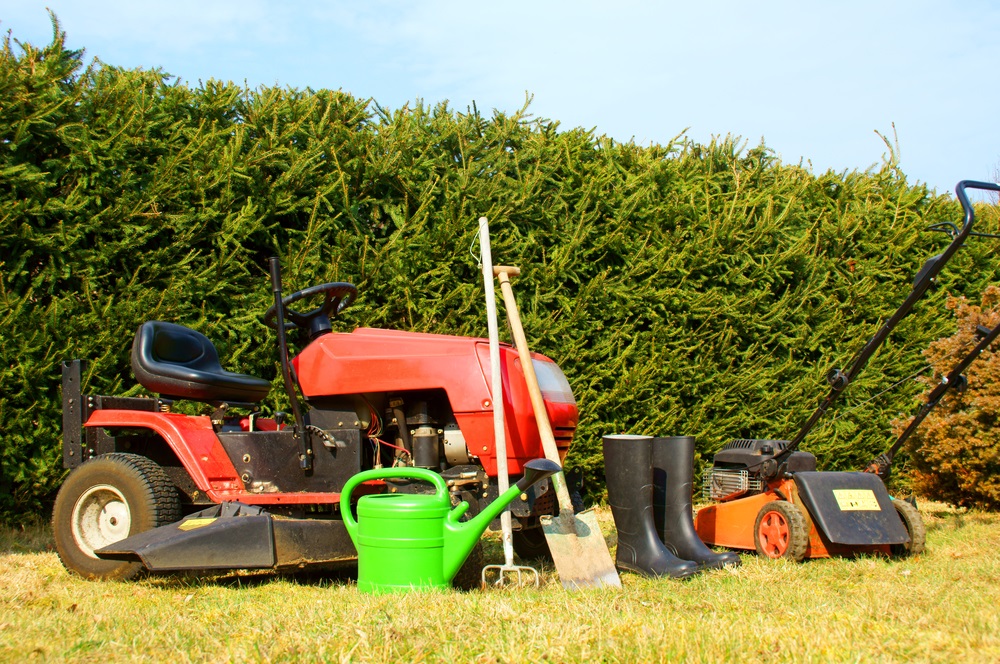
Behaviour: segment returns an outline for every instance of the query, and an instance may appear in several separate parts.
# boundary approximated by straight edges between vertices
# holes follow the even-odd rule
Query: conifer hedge
[[[175,83],[161,71],[128,70],[97,62],[86,67],[55,26],[53,43],[41,48],[5,39],[0,67],[0,426],[0,515],[9,520],[42,507],[61,481],[60,360],[87,357],[86,392],[136,395],[128,357],[133,331],[144,319],[170,320],[193,326],[217,342],[227,368],[277,377],[274,340],[259,318],[270,302],[265,257],[281,256],[288,291],[327,281],[352,281],[361,294],[339,323],[341,330],[360,325],[485,336],[485,306],[472,245],[480,215],[490,218],[495,259],[525,269],[514,285],[533,347],[559,361],[575,390],[582,417],[570,463],[584,474],[592,498],[603,491],[600,435],[611,432],[696,435],[703,456],[733,437],[789,437],[827,389],[822,377],[833,364],[841,366],[902,300],[916,269],[949,238],[923,230],[929,223],[962,219],[955,202],[908,183],[892,157],[865,172],[815,174],[782,162],[763,144],[750,148],[731,136],[700,145],[681,135],[667,145],[639,146],[519,113],[459,112],[443,104],[389,110],[341,91],[243,87],[212,80],[194,87]],[[890,420],[910,410],[919,385],[911,380],[881,398],[859,405],[923,365],[920,349],[949,330],[944,296],[978,293],[999,275],[989,246],[970,242],[944,273],[941,286],[900,326],[834,414],[805,443],[825,468],[857,468],[889,443]],[[996,211],[984,210],[984,224],[996,227]]]

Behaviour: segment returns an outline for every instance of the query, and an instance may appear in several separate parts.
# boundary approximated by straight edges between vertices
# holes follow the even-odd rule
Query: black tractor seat
[[[156,394],[169,398],[213,402],[229,402],[258,403],[266,397],[271,387],[268,381],[249,375],[226,371],[221,366],[217,350],[209,339],[199,332],[178,324],[149,320],[138,327],[132,346],[131,363],[134,374],[141,385]]]

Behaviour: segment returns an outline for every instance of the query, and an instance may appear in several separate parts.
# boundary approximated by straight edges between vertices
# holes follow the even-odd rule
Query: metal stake
[[[487,218],[482,216],[479,220],[479,233],[488,322],[493,409],[494,436],[496,451],[499,496],[509,489],[508,463],[506,445],[499,339],[492,259]],[[514,564],[512,540],[512,522],[509,506],[500,514],[504,560],[503,565],[486,565],[482,571],[482,584],[500,587],[508,584],[508,578],[517,578],[513,585],[524,586],[524,574],[532,574],[535,587],[540,585],[540,578],[537,570],[529,566],[519,566]],[[487,579],[494,573],[497,578],[491,582]]]

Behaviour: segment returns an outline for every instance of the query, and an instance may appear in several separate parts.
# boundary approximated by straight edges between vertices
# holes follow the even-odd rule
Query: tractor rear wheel
[[[99,579],[131,579],[143,570],[142,563],[105,560],[96,557],[94,551],[141,532],[181,520],[181,507],[176,489],[160,467],[148,458],[133,454],[113,453],[96,457],[82,464],[71,472],[58,492],[54,507],[52,525],[58,555],[67,569],[86,578]]]
[[[541,526],[517,530],[512,532],[512,543],[514,551],[522,561],[526,561],[538,559],[549,561],[553,560]]]
[[[804,559],[808,546],[809,533],[805,518],[800,508],[790,502],[778,500],[765,504],[760,510],[756,518],[754,528],[754,540],[756,549],[759,555],[775,559],[784,558],[794,562],[799,562]]]
[[[484,565],[484,548],[481,540],[476,543],[468,557],[454,577],[451,582],[452,587],[459,590],[468,591],[479,589],[482,585],[482,569]]]
[[[893,556],[906,557],[919,554],[924,552],[926,540],[926,527],[918,510],[908,502],[894,498],[892,502],[911,539],[907,544],[891,545],[891,552]]]

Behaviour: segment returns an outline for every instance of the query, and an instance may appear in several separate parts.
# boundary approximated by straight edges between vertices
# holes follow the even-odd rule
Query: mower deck
[[[790,558],[795,560],[878,553],[890,555],[894,547],[905,546],[911,540],[881,480],[872,474],[843,472],[803,472],[770,483],[765,491],[745,497],[735,497],[703,508],[696,515],[695,526],[700,538],[709,545],[756,552],[773,558]]]

